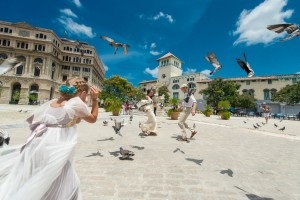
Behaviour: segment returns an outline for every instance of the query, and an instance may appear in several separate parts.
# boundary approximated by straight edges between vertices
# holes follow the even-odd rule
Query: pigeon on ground
[[[18,111],[18,112],[22,112],[22,109]]]
[[[196,124],[194,123],[193,125],[193,129],[196,129]]]
[[[248,122],[244,121],[242,121],[246,124]]]
[[[212,75],[218,71],[222,68],[222,66],[219,62],[217,58],[214,53],[210,52],[211,53],[208,53],[205,57],[206,60],[212,64],[215,69],[209,73],[211,74],[209,75]]]
[[[133,119],[133,115],[130,115],[130,121],[134,120]]]
[[[9,145],[10,139],[9,135],[5,130],[1,129],[0,130],[0,147],[4,146],[4,144]]]
[[[274,126],[277,127],[278,127],[278,125],[274,123]]]
[[[106,36],[100,36],[100,38],[108,42],[110,46],[111,45],[113,48],[114,46],[114,53],[115,55],[119,47],[122,47],[123,49],[124,54],[127,54],[128,52],[128,48],[131,47],[127,44],[115,42],[114,40]]]
[[[256,127],[254,123],[253,126],[255,129],[258,129],[257,125]]]
[[[5,74],[11,70],[20,66],[21,64],[22,66],[22,62],[20,62],[16,59],[18,58],[11,57],[13,58],[8,58],[3,61],[0,65],[0,76]]]
[[[129,159],[130,157],[135,155],[134,152],[127,150],[126,150],[121,147],[120,148],[120,154],[122,155],[121,159]]]
[[[134,146],[134,145],[130,147],[135,148],[139,150],[143,150],[145,147],[138,146]]]
[[[260,127],[262,126],[257,123],[255,124],[259,127]]]
[[[281,40],[282,41],[286,41],[291,39],[297,36],[300,36],[300,29],[299,25],[295,24],[276,24],[272,25],[266,26],[268,27],[266,28],[277,33],[287,32],[286,33],[289,35]]]
[[[279,129],[278,130],[284,131],[285,130],[285,126]]]
[[[245,61],[241,60],[240,58],[236,58],[236,60],[239,66],[246,72],[248,77],[250,77],[254,76],[254,72],[252,68],[251,69],[250,65],[247,60],[246,55],[244,52],[244,57]]]
[[[233,171],[230,169],[226,169],[228,170],[221,170],[220,173],[223,174],[228,174],[228,176],[233,177]]]
[[[108,125],[108,121],[104,120],[106,121],[103,121],[103,126],[107,126]]]

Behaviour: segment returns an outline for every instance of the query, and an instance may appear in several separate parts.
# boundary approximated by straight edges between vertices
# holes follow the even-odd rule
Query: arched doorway
[[[35,105],[38,104],[38,96],[39,86],[37,84],[33,84],[30,86],[29,93],[29,98],[28,96],[29,100],[29,104],[31,105]]]
[[[18,104],[20,97],[21,88],[21,84],[18,82],[17,82],[13,84],[12,88],[11,99],[10,103],[13,104]]]

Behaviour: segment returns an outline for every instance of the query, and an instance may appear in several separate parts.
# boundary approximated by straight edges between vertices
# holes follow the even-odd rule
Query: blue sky
[[[2,9],[0,13],[0,20],[14,22],[25,21],[31,25],[54,30],[59,37],[64,37],[67,30],[69,39],[85,41],[94,46],[107,69],[106,77],[113,75],[121,75],[137,86],[140,81],[155,79],[157,63],[156,59],[169,52],[174,54],[184,62],[183,67],[184,73],[202,72],[206,73],[213,68],[203,57],[209,52],[214,52],[223,67],[220,71],[210,77],[242,77],[247,75],[240,68],[235,61],[236,57],[242,57],[244,51],[256,76],[300,73],[300,36],[285,42],[278,42],[286,34],[277,34],[266,29],[267,25],[279,23],[299,23],[300,15],[300,1],[296,0],[232,0],[228,1],[220,0],[129,0],[48,0],[41,1],[35,0],[27,1],[11,0],[1,2]],[[129,53],[125,56],[120,48],[115,56],[113,50],[105,41],[100,39],[101,34],[112,38],[116,41],[129,44]]]

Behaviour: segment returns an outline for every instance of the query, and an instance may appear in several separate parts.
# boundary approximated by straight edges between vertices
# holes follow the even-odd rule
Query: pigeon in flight
[[[285,126],[281,128],[278,130],[284,131],[285,130]]]
[[[256,122],[257,127],[261,127],[261,125],[260,125],[257,123]]]
[[[208,53],[205,57],[206,60],[212,64],[215,69],[214,70],[210,72],[210,76],[211,75],[215,73],[221,69],[222,67],[222,66],[219,62],[217,58],[214,53],[210,52],[211,53]]]
[[[126,150],[121,147],[120,148],[120,154],[123,156],[119,159],[123,159],[121,160],[125,159],[129,159],[131,157],[129,156],[134,156],[135,155],[134,152],[127,150]]]
[[[241,60],[240,58],[236,58],[238,65],[246,72],[248,77],[250,77],[254,76],[254,72],[252,68],[251,69],[250,65],[247,60],[246,55],[244,52],[244,57],[245,61]]]
[[[274,126],[277,127],[278,127],[278,125],[274,123]]]
[[[297,36],[300,36],[300,29],[299,25],[295,24],[273,24],[275,25],[271,25],[267,26],[267,29],[273,31],[277,33],[281,33],[284,32],[288,33],[288,36],[282,39],[281,41],[286,41],[291,39]]]
[[[128,52],[128,48],[131,47],[127,44],[120,43],[116,42],[112,39],[106,36],[100,36],[100,38],[108,42],[110,46],[111,45],[113,48],[114,46],[114,53],[115,55],[119,47],[122,47],[123,49],[124,54],[127,54]]]
[[[121,122],[118,122],[115,120],[114,119],[115,125],[112,126],[115,131],[115,133],[121,135],[120,130],[122,127]]]
[[[258,128],[257,125],[256,127],[254,123],[253,126],[256,130]]]
[[[5,74],[9,71],[15,68],[20,66],[23,63],[21,62],[20,62],[16,59],[18,58],[7,58],[9,59],[5,59],[0,65],[0,76]]]

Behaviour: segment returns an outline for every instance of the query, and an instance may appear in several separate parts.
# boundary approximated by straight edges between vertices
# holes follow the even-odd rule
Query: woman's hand
[[[98,99],[99,91],[98,87],[94,85],[93,84],[90,88],[90,93],[91,99]]]

